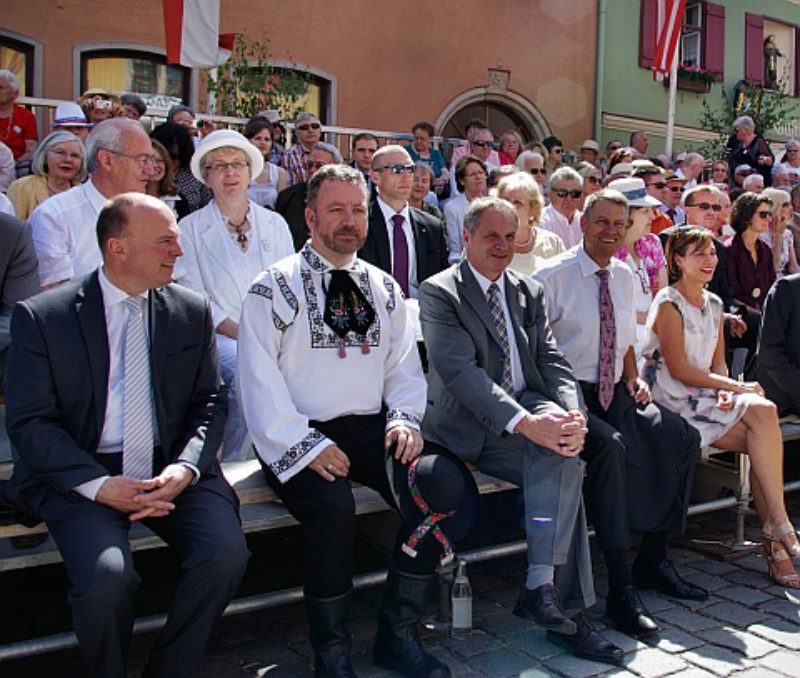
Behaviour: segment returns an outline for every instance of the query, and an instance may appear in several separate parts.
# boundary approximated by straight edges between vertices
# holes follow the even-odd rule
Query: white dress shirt
[[[581,216],[581,212],[576,210],[571,220],[568,221],[566,217],[556,210],[551,204],[543,209],[539,224],[537,226],[558,235],[561,239],[566,250],[570,249],[582,241],[583,236],[580,223]]]
[[[578,380],[598,384],[600,327],[599,306],[600,278],[595,274],[600,268],[586,253],[582,245],[552,259],[544,260],[534,277],[542,282],[544,287],[548,319],[559,349],[564,353]],[[626,264],[613,257],[606,268],[609,272],[609,289],[614,307],[616,333],[614,382],[619,381],[622,375],[624,357],[630,347],[635,346],[637,338],[634,293],[634,275]]]
[[[384,221],[387,231],[392,269],[392,274],[394,277],[394,225],[392,218],[395,214],[399,214],[404,218],[403,225],[403,229],[408,245],[408,252],[409,266],[408,275],[410,298],[418,298],[418,288],[416,256],[416,251],[414,235],[410,220],[410,210],[407,202],[400,212],[397,212],[380,198],[380,193],[378,195],[377,201],[383,215]]]
[[[507,330],[513,387],[514,393],[519,393],[525,389],[526,384],[522,368],[521,360],[517,346],[515,334],[506,299],[506,277],[505,272],[495,281],[490,280],[480,273],[468,262],[470,268],[489,304],[489,287],[494,282],[498,285],[499,296]],[[516,425],[527,413],[523,411],[514,415],[506,425],[506,430],[512,434]]]
[[[90,181],[49,198],[39,205],[30,216],[32,236],[37,255],[40,282],[42,286],[86,275],[98,267],[102,260],[96,234],[97,217],[106,199]]]
[[[418,429],[425,409],[427,387],[417,351],[415,334],[398,285],[387,273],[355,257],[345,268],[375,309],[375,320],[364,338],[349,332],[344,341],[345,358],[340,357],[340,338],[324,323],[325,291],[333,266],[307,243],[298,254],[282,259],[259,276],[244,299],[240,321],[237,377],[247,426],[259,455],[283,483],[308,466],[332,441],[310,426],[310,420],[325,421],[348,415],[378,414],[384,405],[388,408],[387,429],[401,424]]]

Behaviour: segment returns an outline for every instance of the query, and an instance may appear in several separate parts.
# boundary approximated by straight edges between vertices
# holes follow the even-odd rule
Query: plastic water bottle
[[[472,629],[472,589],[466,571],[466,560],[460,560],[452,590],[451,598],[452,604],[452,624],[451,628],[452,636],[457,639],[464,639],[470,636]]]

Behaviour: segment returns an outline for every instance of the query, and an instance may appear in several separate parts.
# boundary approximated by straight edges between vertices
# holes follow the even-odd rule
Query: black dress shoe
[[[551,641],[569,648],[579,657],[589,660],[618,665],[622,662],[624,656],[622,649],[612,644],[593,628],[582,611],[573,619],[577,624],[577,632],[573,635],[566,635],[552,631],[547,631],[547,637]]]
[[[607,614],[613,621],[616,628],[624,633],[637,637],[650,635],[659,632],[659,627],[650,616],[643,604],[634,586],[626,586],[620,591],[610,590],[607,599]]]
[[[560,634],[571,635],[576,633],[577,629],[576,623],[567,617],[562,608],[559,594],[553,584],[545,584],[533,590],[524,589],[513,609],[513,614],[524,619],[535,621],[541,627],[559,632]]]
[[[638,567],[635,562],[632,569],[632,578],[636,587],[642,589],[653,589],[672,597],[681,599],[702,601],[707,599],[709,595],[708,591],[681,578],[670,561],[665,559],[653,567]]]

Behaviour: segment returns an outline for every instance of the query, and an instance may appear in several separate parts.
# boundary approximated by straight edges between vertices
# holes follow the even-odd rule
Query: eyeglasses
[[[408,173],[409,174],[414,172],[417,166],[413,163],[409,163],[407,164],[394,164],[378,168],[374,168],[373,172],[374,171],[379,172],[379,171],[388,170],[393,174],[400,175]]]
[[[562,199],[569,197],[573,199],[577,199],[581,197],[583,193],[582,190],[576,189],[572,190],[560,189],[552,189],[551,193]]]
[[[145,153],[136,155],[132,155],[105,148],[100,149],[118,156],[128,158],[134,160],[139,167],[143,168],[149,164],[154,164],[155,160],[154,156]]]
[[[65,151],[61,149],[52,149],[48,151],[56,155],[61,159],[65,159],[83,161],[83,155],[79,153],[74,153]]]
[[[772,217],[772,213],[770,211],[766,210],[760,210],[755,213],[762,219],[766,219]]]
[[[552,153],[562,154],[564,153],[564,149],[562,148],[553,148],[549,151]]]
[[[235,171],[241,171],[250,166],[249,163],[242,161],[227,162],[229,163],[221,162],[216,162],[205,167],[210,170],[216,172],[223,173],[229,168]]]
[[[667,186],[668,185],[664,182],[652,182],[648,184],[647,183],[647,187],[654,187],[659,190],[664,190]],[[676,187],[679,188],[681,187]]]
[[[310,129],[315,130],[319,130],[322,126],[318,123],[311,123],[307,124],[296,125],[296,129],[300,131],[307,131]]]
[[[481,148],[490,147],[494,146],[492,141],[484,141],[478,140],[473,142],[472,141],[472,145]]]
[[[682,186],[671,186],[673,187],[669,187],[669,190],[674,193],[680,193],[684,192],[684,187]]]
[[[163,159],[159,157],[154,156],[153,159],[153,164],[159,166],[166,166],[166,161]]]
[[[547,171],[543,168],[529,168],[528,172],[533,175],[545,175]]]
[[[601,179],[599,177],[593,176],[589,176],[584,179],[589,183],[595,185],[597,185],[601,183]]]
[[[717,204],[712,205],[712,204],[705,202],[700,203],[691,205],[686,205],[686,207],[693,207],[699,209],[703,211],[713,210],[715,212],[720,212],[723,208],[721,205]]]

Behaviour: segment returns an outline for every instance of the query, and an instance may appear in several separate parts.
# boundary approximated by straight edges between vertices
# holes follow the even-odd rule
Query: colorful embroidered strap
[[[440,562],[444,565],[454,560],[454,553],[451,543],[439,526],[438,523],[450,517],[455,514],[456,509],[443,513],[433,512],[422,496],[416,481],[416,469],[421,457],[418,457],[409,464],[407,476],[409,490],[412,498],[419,509],[425,516],[422,523],[416,527],[407,542],[403,544],[402,550],[413,559],[417,554],[416,546],[431,532],[443,548],[444,554]]]

